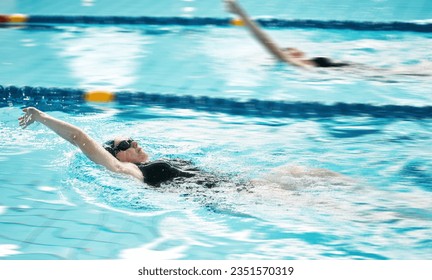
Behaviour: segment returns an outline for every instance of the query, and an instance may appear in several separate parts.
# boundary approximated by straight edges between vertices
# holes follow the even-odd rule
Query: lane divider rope
[[[136,17],[128,16],[69,16],[47,15],[36,15],[12,14],[10,15],[0,15],[0,25],[29,23],[27,24],[106,24],[115,25],[120,24],[169,25],[202,26],[204,25],[223,26],[240,26],[244,23],[238,18],[189,17],[162,17],[140,16]],[[265,27],[290,28],[308,28],[331,29],[345,29],[367,31],[399,31],[422,32],[432,32],[432,23],[428,22],[373,22],[351,21],[339,21],[331,20],[327,21],[319,20],[288,20],[273,18],[258,18],[255,20]]]
[[[214,112],[238,115],[266,117],[311,118],[324,118],[340,116],[367,117],[391,119],[432,119],[432,106],[388,105],[378,105],[358,103],[342,103],[326,104],[315,102],[302,102],[270,101],[254,99],[246,100],[200,96],[179,95],[125,91],[113,92],[101,90],[89,91],[80,89],[58,88],[2,86],[0,84],[0,107],[20,105],[25,106],[84,106],[96,102],[110,102],[119,105],[134,105],[146,107],[157,106],[162,106],[166,108],[183,109],[190,109],[200,111]]]

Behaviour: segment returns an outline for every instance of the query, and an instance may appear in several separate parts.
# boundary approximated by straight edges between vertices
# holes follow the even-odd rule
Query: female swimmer
[[[306,58],[305,53],[295,48],[280,48],[259,26],[256,22],[252,20],[249,16],[240,6],[235,0],[225,0],[226,5],[228,11],[237,15],[241,18],[245,25],[264,47],[276,58],[280,61],[285,62],[291,64],[295,66],[306,67],[321,67],[325,68],[332,67],[343,67],[348,66],[351,64],[339,62],[334,62],[330,59],[325,57]]]
[[[324,68],[329,69],[341,69],[353,71],[366,76],[379,77],[386,75],[428,77],[432,75],[432,64],[428,61],[424,61],[418,64],[409,66],[403,65],[391,69],[374,67],[370,65],[355,63],[335,62],[326,57],[321,57],[307,58],[304,52],[295,48],[280,48],[259,26],[256,22],[251,19],[235,0],[224,0],[228,11],[237,15],[240,17],[246,26],[254,36],[272,55],[280,61],[296,66],[309,69]]]
[[[217,176],[200,170],[186,161],[176,160],[160,160],[150,161],[149,156],[135,140],[123,137],[118,137],[101,145],[92,138],[81,129],[73,125],[53,117],[33,107],[23,109],[24,115],[19,118],[19,124],[23,129],[35,122],[41,123],[72,144],[76,146],[91,160],[97,164],[101,165],[111,171],[124,174],[129,175],[148,185],[159,188],[162,184],[171,182],[180,183],[184,181],[193,183],[210,188],[221,182],[227,182],[227,178],[221,176]],[[273,183],[275,176],[279,177],[280,174],[296,177],[307,176],[324,178],[333,177],[343,177],[339,174],[325,169],[308,169],[300,167],[283,167],[274,170],[271,174],[273,179],[264,178],[250,182],[255,185],[260,185]]]

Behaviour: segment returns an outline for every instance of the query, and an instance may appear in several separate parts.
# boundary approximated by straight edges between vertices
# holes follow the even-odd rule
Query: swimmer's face
[[[305,53],[295,48],[286,48],[284,50],[283,48],[283,52],[287,55],[295,58],[301,58],[305,57]]]
[[[122,151],[117,152],[116,157],[119,160],[123,162],[140,163],[148,161],[148,155],[139,145],[136,141],[127,138],[119,137],[114,139],[114,147],[116,147],[120,144],[125,144],[123,141],[130,143],[130,147],[125,150],[120,150]]]

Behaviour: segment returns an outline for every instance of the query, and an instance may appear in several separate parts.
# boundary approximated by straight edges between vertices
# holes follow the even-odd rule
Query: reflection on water
[[[78,79],[80,88],[91,89],[101,89],[113,90],[126,89],[137,80],[141,78],[137,70],[140,60],[144,59],[147,54],[146,45],[150,41],[136,31],[124,32],[118,28],[79,28],[69,27],[64,32],[57,34],[52,43],[53,47],[59,49],[59,53],[70,69],[72,76]]]
[[[90,7],[95,5],[96,0],[81,0],[81,5],[83,6]]]
[[[267,57],[263,49],[251,38],[238,37],[239,30],[225,30],[224,34],[220,34],[220,36],[213,36],[205,38],[202,42],[202,50],[210,60],[216,62],[209,65],[217,75],[222,77],[227,81],[228,85],[234,89],[237,87],[255,87],[262,83],[270,74],[264,66],[275,63]],[[229,93],[235,95],[235,92]]]

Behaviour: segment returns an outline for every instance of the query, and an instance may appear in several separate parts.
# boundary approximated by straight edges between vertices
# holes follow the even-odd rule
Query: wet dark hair
[[[107,151],[114,157],[116,158],[115,148],[114,144],[115,146],[114,140],[108,140],[110,141],[106,141],[103,145],[103,148]]]
[[[331,59],[324,57],[316,57],[311,59],[311,61],[315,63],[317,67],[321,67],[325,68],[330,67],[342,67],[350,65],[346,63],[336,63],[331,60]]]

